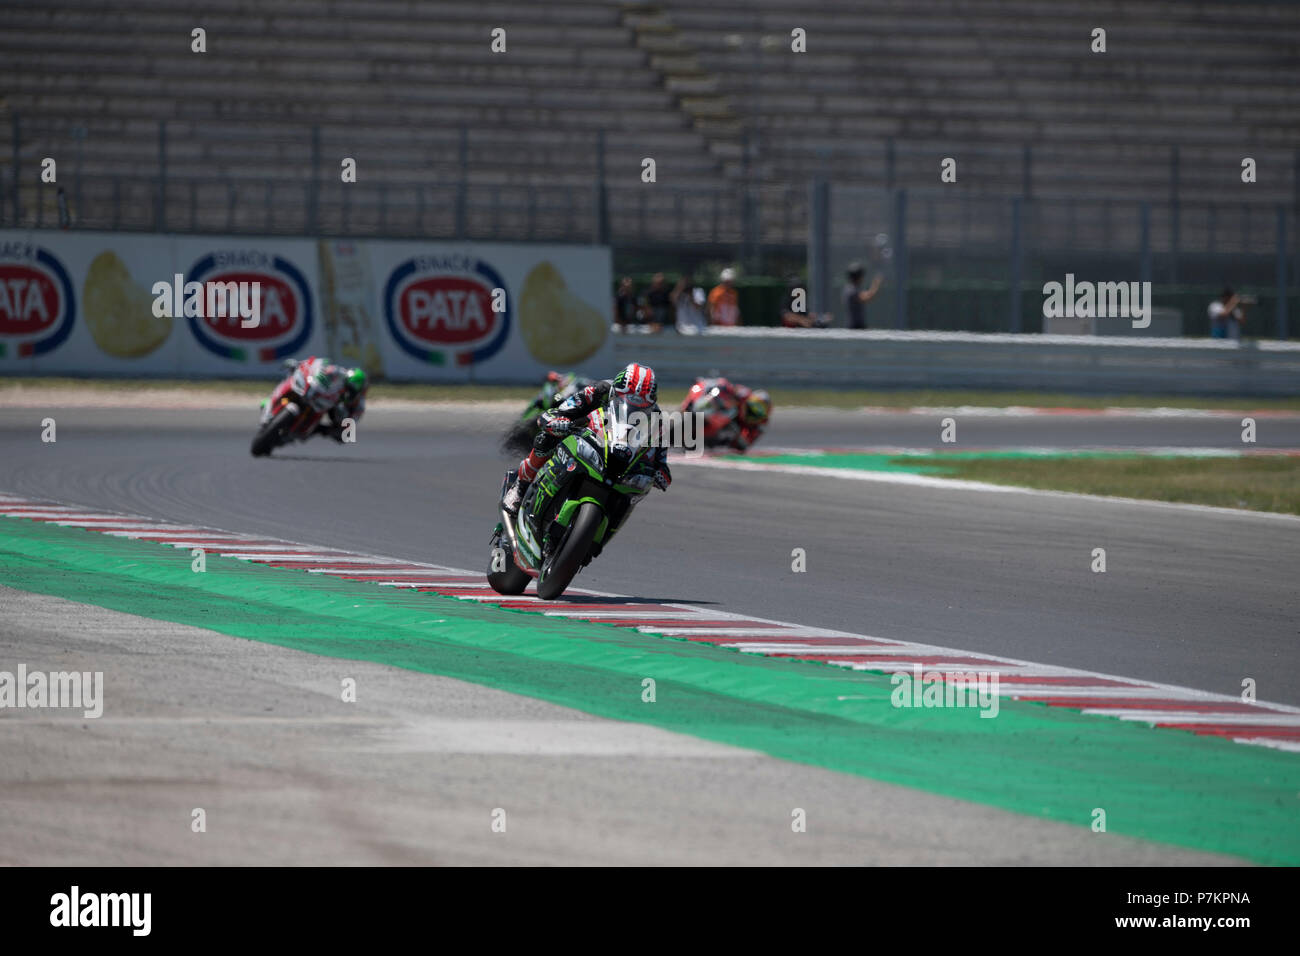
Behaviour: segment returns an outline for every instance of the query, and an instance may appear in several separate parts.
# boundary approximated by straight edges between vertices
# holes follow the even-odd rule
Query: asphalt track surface
[[[113,746],[72,732],[82,722],[23,715],[32,732],[1,737],[5,790],[37,824],[5,862],[86,862],[59,828],[72,812],[97,862],[557,862],[1185,863],[1215,858],[1133,840],[1093,841],[1085,828],[1063,826],[623,724],[451,680],[360,664],[385,686],[349,728],[322,721],[279,726],[249,701],[300,701],[337,681],[339,663],[167,623],[146,636],[137,617],[0,590],[5,650],[36,668],[52,643],[72,654],[122,654],[141,679],[132,709],[98,730]],[[1294,521],[1084,499],[922,488],[793,475],[732,472],[681,465],[669,494],[652,493],[618,541],[576,583],[597,589],[1233,693],[1251,676],[1261,699],[1300,704],[1295,575],[1300,550]],[[385,409],[376,403],[351,447],[317,440],[256,461],[246,451],[255,424],[252,410],[0,409],[0,491],[421,561],[476,568],[485,562],[500,478],[510,463],[496,451],[503,409]],[[959,446],[1240,445],[1238,419],[1065,418],[958,418]],[[786,446],[938,445],[938,420],[923,416],[790,411],[764,440]],[[229,812],[243,824],[237,841],[216,847],[156,819],[158,789],[218,781]],[[502,847],[472,836],[487,802],[528,801],[549,827]],[[830,832],[795,848],[770,832],[771,820],[810,802],[833,823]],[[1300,419],[1260,420],[1260,444],[1300,446]],[[182,736],[166,728],[179,699],[212,719]],[[1094,547],[1107,548],[1108,574],[1088,570]],[[40,443],[40,419],[58,421],[58,442]],[[791,549],[807,551],[808,573],[790,572]],[[135,776],[114,776],[113,766],[137,767]]]
[[[575,581],[582,586],[635,597],[698,603],[704,607],[1237,694],[1245,677],[1255,678],[1259,699],[1300,705],[1300,608],[1296,585],[1300,540],[1296,521],[1089,499],[922,488],[796,475],[727,471],[681,464],[669,493],[651,492],[616,543]],[[255,417],[252,411],[0,409],[0,491],[463,568],[485,567],[500,482],[510,463],[496,448],[504,412],[499,408],[436,410],[376,408],[361,424],[355,446],[315,440],[256,461],[247,454]],[[1241,447],[1239,419],[1106,418],[996,419],[958,416],[958,447],[1121,444]],[[871,445],[939,446],[939,424],[928,416],[791,411],[764,439],[774,446]],[[1260,421],[1260,439],[1300,448],[1300,417]],[[49,414],[58,422],[58,442],[41,444],[39,420]],[[1106,549],[1108,573],[1091,573],[1092,550]],[[792,549],[806,549],[807,573],[791,573]]]

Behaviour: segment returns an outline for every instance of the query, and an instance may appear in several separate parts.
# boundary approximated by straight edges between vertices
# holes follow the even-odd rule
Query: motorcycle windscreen
[[[623,457],[629,462],[650,445],[656,417],[652,415],[654,403],[634,395],[615,395],[609,403],[606,426],[609,437],[611,454]]]

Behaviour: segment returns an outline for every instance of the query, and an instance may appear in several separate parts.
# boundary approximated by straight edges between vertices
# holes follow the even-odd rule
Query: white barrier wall
[[[273,239],[43,231],[0,231],[0,375],[18,373],[201,377],[273,377],[284,358],[322,355],[397,380],[535,382],[550,368],[574,368],[591,375],[608,375],[613,361],[609,329],[611,261],[608,247],[364,240]],[[239,317],[198,314],[157,315],[155,283],[172,283],[176,275],[200,293],[214,283],[258,283],[259,321],[247,329]]]
[[[616,337],[615,366],[631,360],[652,365],[661,381],[682,385],[711,370],[752,386],[970,388],[1157,394],[1300,395],[1300,343],[1264,340],[1239,344],[1225,340],[1038,335],[795,329],[714,329],[697,336],[629,334]]]

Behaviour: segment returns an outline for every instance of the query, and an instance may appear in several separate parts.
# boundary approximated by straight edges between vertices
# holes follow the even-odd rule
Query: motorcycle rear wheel
[[[489,585],[498,593],[504,595],[517,595],[524,592],[530,580],[530,576],[516,565],[510,549],[503,541],[499,546],[503,549],[505,569],[500,571],[489,570],[487,576]]]

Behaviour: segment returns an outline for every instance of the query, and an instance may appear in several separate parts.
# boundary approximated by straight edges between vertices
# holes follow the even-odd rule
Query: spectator
[[[1237,296],[1230,287],[1225,287],[1219,298],[1209,304],[1208,311],[1210,322],[1210,335],[1214,338],[1240,339],[1245,320],[1244,307],[1254,303],[1253,298]]]
[[[615,322],[620,331],[626,331],[627,324],[636,324],[639,320],[639,309],[637,304],[634,286],[631,278],[625,276],[620,281],[615,301]]]
[[[787,289],[781,310],[782,326],[789,328],[824,328],[829,326],[832,317],[828,313],[820,315],[808,312],[806,304],[807,293],[797,276],[792,276],[787,279]],[[797,296],[801,301],[796,302]]]
[[[720,274],[720,283],[712,289],[707,298],[710,324],[722,326],[737,326],[741,324],[741,317],[738,302],[738,293],[734,286],[735,270],[726,267]]]
[[[654,274],[651,285],[647,289],[644,296],[648,320],[651,332],[660,332],[663,327],[671,322],[673,302],[671,298],[672,292],[665,282],[665,277],[662,271]]]
[[[669,295],[676,310],[676,329],[681,334],[697,334],[706,327],[707,321],[703,308],[706,301],[705,292],[700,288],[691,286],[685,278],[681,278]]]
[[[882,282],[882,278],[878,273],[873,279],[869,288],[865,290],[861,289],[865,273],[862,263],[854,261],[847,269],[847,281],[843,292],[849,329],[866,329],[865,305],[876,297]]]

